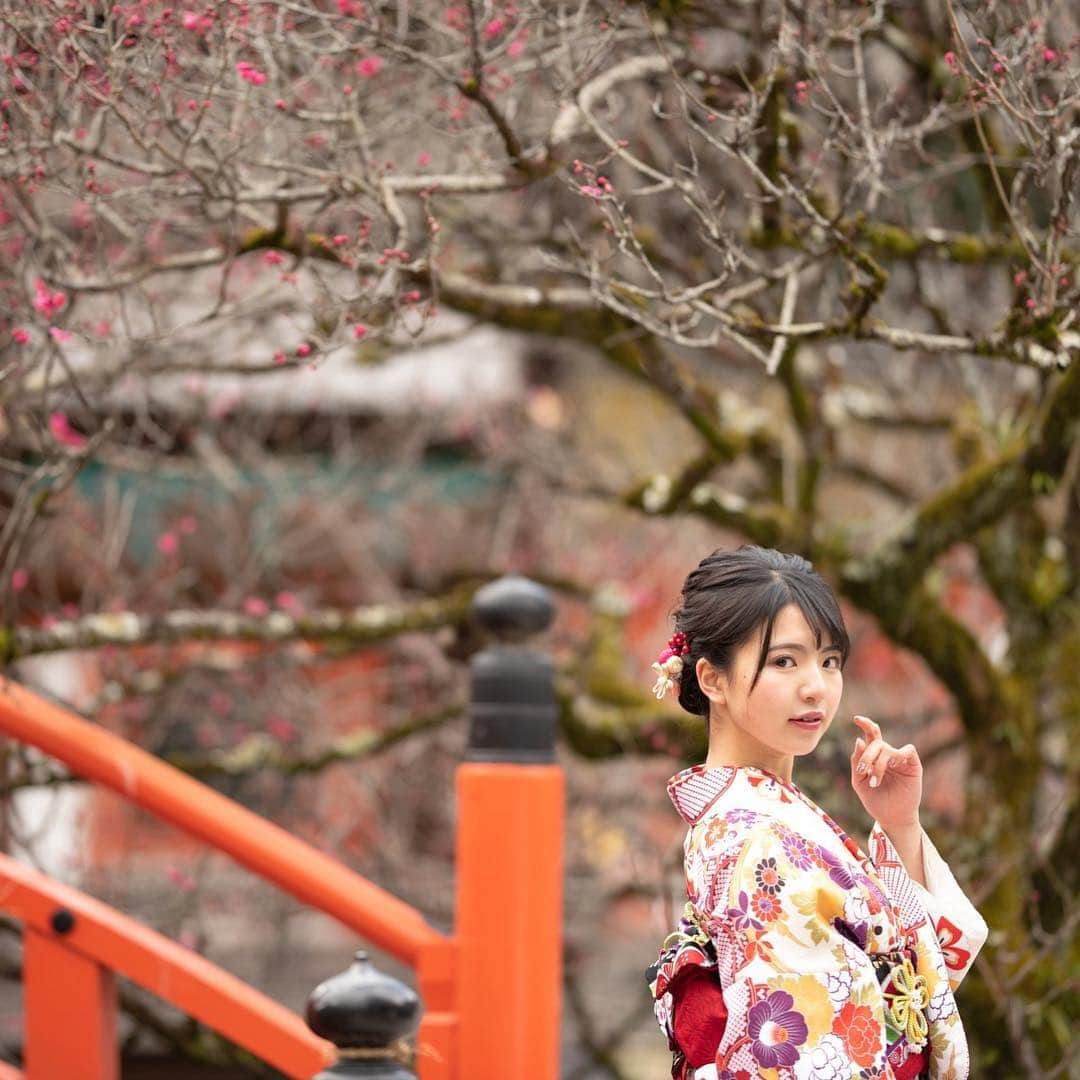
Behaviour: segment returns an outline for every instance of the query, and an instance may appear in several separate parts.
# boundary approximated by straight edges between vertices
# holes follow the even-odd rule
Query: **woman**
[[[849,643],[836,598],[804,558],[746,545],[710,555],[687,577],[675,619],[677,630],[658,662],[657,696],[676,689],[681,707],[708,720],[708,760],[679,773],[668,784],[669,795],[689,828],[684,847],[688,903],[678,930],[668,938],[648,976],[658,1019],[674,1052],[673,1077],[697,1080],[961,1080],[968,1075],[968,1051],[953,993],[986,938],[987,929],[919,823],[923,768],[914,746],[892,747],[872,720],[859,716],[851,763],[851,784],[874,823],[867,854],[791,782],[794,759],[812,753],[837,713]]]

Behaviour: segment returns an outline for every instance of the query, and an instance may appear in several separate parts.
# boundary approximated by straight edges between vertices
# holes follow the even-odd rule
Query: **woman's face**
[[[712,704],[713,745],[710,739],[710,757],[736,764],[752,764],[789,777],[792,758],[812,752],[831,723],[839,705],[843,684],[840,650],[824,639],[819,650],[812,629],[796,603],[782,608],[775,619],[766,663],[751,691],[761,651],[764,627],[735,652],[730,679],[702,659],[697,666],[699,682]]]

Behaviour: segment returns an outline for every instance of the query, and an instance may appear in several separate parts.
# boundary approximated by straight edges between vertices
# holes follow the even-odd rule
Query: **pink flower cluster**
[[[49,419],[50,432],[57,441],[63,445],[76,450],[83,448],[86,444],[86,439],[72,427],[68,416],[62,412],[53,412]]]
[[[411,260],[411,256],[410,252],[398,248],[390,247],[384,249],[382,254],[378,260],[378,265],[384,265],[391,260],[396,258],[400,263],[405,264]]]
[[[184,28],[190,31],[202,34],[206,34],[213,26],[214,22],[214,14],[208,10],[201,15],[193,11],[185,11],[182,16],[182,24]]]
[[[67,302],[67,295],[61,291],[50,292],[44,281],[40,278],[35,281],[35,296],[33,305],[37,311],[51,319],[65,307]]]
[[[245,61],[242,61],[236,64],[236,69],[241,78],[256,86],[260,86],[265,82],[267,77],[265,73],[260,71],[251,64]]]
[[[372,78],[379,74],[383,66],[383,59],[375,54],[361,59],[356,65],[356,69],[357,73],[366,78]]]
[[[590,197],[599,199],[608,194],[612,194],[613,188],[607,178],[601,175],[597,177],[595,185],[584,184],[579,189],[580,193]]]

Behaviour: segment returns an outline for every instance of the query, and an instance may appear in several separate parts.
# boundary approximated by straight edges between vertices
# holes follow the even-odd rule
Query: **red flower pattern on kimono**
[[[843,1039],[851,1060],[862,1068],[872,1065],[877,1056],[879,1045],[879,1025],[874,1019],[872,1011],[868,1006],[849,1003],[844,1004],[839,1013],[833,1018],[832,1031]]]
[[[945,962],[947,967],[953,970],[964,970],[970,961],[970,951],[958,947],[957,943],[962,937],[961,930],[944,917],[940,917],[937,921],[935,929]]]

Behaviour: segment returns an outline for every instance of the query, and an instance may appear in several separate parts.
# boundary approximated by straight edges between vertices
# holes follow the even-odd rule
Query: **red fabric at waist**
[[[726,1026],[727,1012],[721,987],[713,968],[687,967],[674,981],[669,989],[672,994],[673,1008],[672,1028],[675,1039],[691,1070],[713,1063]],[[895,1080],[915,1080],[928,1075],[928,1051],[924,1049],[907,1057],[902,1065],[890,1064]]]

